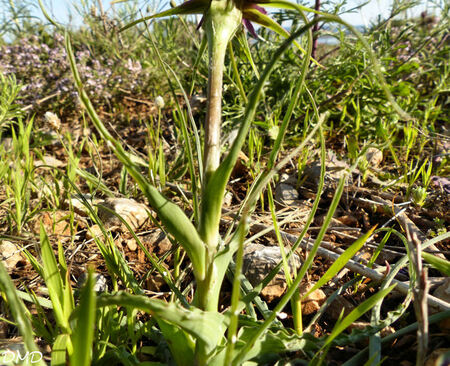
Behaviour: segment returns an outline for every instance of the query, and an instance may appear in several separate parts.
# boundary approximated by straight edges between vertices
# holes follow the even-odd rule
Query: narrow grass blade
[[[63,366],[67,365],[67,347],[69,343],[71,337],[67,334],[61,334],[56,337],[56,338],[52,346],[51,359],[51,366]]]
[[[326,272],[306,294],[301,298],[303,299],[317,289],[321,287],[333,278],[346,264],[360,249],[365,243],[372,234],[375,229],[375,227],[359,238],[348,248],[340,255],[338,260],[334,262],[331,266]]]
[[[34,336],[29,312],[17,294],[16,289],[4,266],[3,262],[0,260],[0,287],[1,295],[7,302],[12,315],[17,325],[19,332],[22,337],[27,352],[40,352],[34,341]],[[44,361],[40,360],[35,365],[44,366],[46,365]]]
[[[433,267],[439,271],[443,274],[447,276],[450,276],[450,262],[442,258],[440,258],[429,253],[424,252],[420,253],[422,254],[423,259]]]
[[[88,277],[86,283],[81,292],[77,324],[73,332],[72,340],[74,351],[70,358],[72,365],[81,366],[87,366],[91,365],[92,355],[92,347],[94,336],[96,313],[96,298],[94,288],[95,280],[93,276],[93,270],[88,270]]]
[[[244,17],[249,20],[257,23],[275,32],[285,38],[288,38],[290,34],[282,27],[269,16],[262,13],[258,10],[254,8],[248,8],[244,10]],[[304,49],[298,42],[294,41],[293,44],[304,54],[308,54]],[[311,61],[317,65],[323,67],[323,66],[314,59],[311,58]]]
[[[139,19],[128,24],[119,30],[123,31],[132,27],[140,23],[145,22],[152,19],[170,16],[175,15],[200,14],[204,12],[209,4],[209,1],[205,0],[190,0],[192,1],[187,1],[176,7],[157,14]]]
[[[341,333],[364,314],[368,311],[380,301],[388,294],[392,291],[395,286],[395,284],[385,289],[377,292],[377,293],[359,305],[346,316],[342,321],[337,324],[331,333],[327,338],[322,348],[323,348],[331,344],[332,341]]]
[[[64,331],[68,331],[69,327],[68,320],[68,315],[66,318],[64,311],[64,294],[63,283],[56,259],[48,237],[41,222],[40,230],[41,256],[44,279],[48,289],[50,298],[53,305],[53,309],[57,323]]]

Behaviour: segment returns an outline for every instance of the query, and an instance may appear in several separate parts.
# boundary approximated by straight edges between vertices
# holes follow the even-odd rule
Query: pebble
[[[25,263],[24,259],[21,254],[21,252],[17,246],[13,243],[5,240],[0,242],[0,258],[5,266],[8,272],[12,271],[21,262]]]
[[[284,202],[288,203],[299,199],[299,194],[295,187],[285,183],[279,183],[276,188],[275,193],[275,200],[279,202]]]
[[[280,248],[276,246],[270,246],[270,247],[259,244],[248,244],[244,250],[244,254],[243,273],[251,284],[254,286],[260,283],[265,277],[282,259]],[[283,269],[281,269],[271,282],[262,290],[261,295],[269,301],[271,301],[282,296],[287,287]],[[289,262],[291,272],[294,268],[299,268],[300,264],[300,258],[294,253]]]
[[[147,221],[148,217],[147,211],[148,209],[146,205],[139,203],[132,199],[124,198],[108,198],[103,203],[104,206],[112,210],[123,218],[130,226],[133,230],[137,230]],[[120,219],[105,209],[100,206],[98,208],[98,214],[106,228],[110,229],[114,227],[122,227]]]

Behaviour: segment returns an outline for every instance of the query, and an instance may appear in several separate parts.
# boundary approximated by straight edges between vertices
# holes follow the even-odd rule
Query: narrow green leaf
[[[19,332],[22,336],[26,351],[30,352],[40,352],[34,341],[34,336],[32,326],[30,319],[30,314],[20,298],[18,297],[16,289],[2,261],[0,261],[0,286],[1,296],[4,297],[7,302],[12,315],[17,325]],[[44,361],[40,360],[34,364],[41,366],[45,366],[46,365]]]
[[[430,253],[422,252],[422,255],[423,259],[433,267],[439,271],[447,276],[450,276],[450,262],[444,259],[431,254]]]
[[[28,302],[31,302],[36,303],[36,301],[37,301],[39,305],[48,309],[53,309],[53,305],[51,301],[45,298],[36,296],[32,296],[28,293],[17,290],[17,296],[22,299]]]
[[[76,326],[73,332],[72,340],[74,351],[70,358],[71,360],[71,364],[75,366],[88,366],[91,364],[92,354],[92,347],[94,336],[96,312],[96,298],[94,290],[95,281],[92,270],[89,270],[86,283],[81,292],[81,298],[80,300],[78,317]]]
[[[359,305],[352,311],[340,322],[336,326],[331,333],[327,338],[322,348],[326,347],[328,345],[341,333],[364,314],[368,311],[374,306],[388,294],[392,291],[395,286],[395,284],[385,289],[377,292],[377,293]]]
[[[160,319],[157,319],[158,324],[168,344],[171,351],[173,357],[175,361],[178,366],[190,366],[195,364],[194,359],[195,343],[193,338],[186,332],[182,329],[176,325],[172,324]]]
[[[53,344],[52,348],[51,357],[51,366],[63,366],[67,365],[66,354],[67,356],[67,347],[70,340],[70,336],[67,334],[61,334],[56,337],[56,339]]]
[[[64,310],[64,295],[63,284],[54,253],[44,227],[41,222],[40,229],[41,257],[44,279],[48,289],[50,298],[52,302],[56,320],[59,326],[66,330],[68,329],[68,318],[65,317]]]
[[[345,250],[326,272],[317,282],[302,298],[302,300],[310,294],[317,289],[321,287],[333,278],[361,248],[372,234],[375,229],[375,226],[365,234],[356,240],[350,247]]]
[[[201,14],[208,8],[210,2],[206,0],[191,0],[187,1],[176,7],[151,16],[148,16],[137,20],[130,23],[119,30],[121,32],[134,26],[140,23],[157,18],[165,17],[175,15]]]
[[[173,303],[167,303],[158,299],[151,299],[145,296],[137,295],[133,295],[123,292],[112,295],[103,295],[98,298],[97,303],[97,307],[112,306],[125,306],[141,310],[149,313],[157,318],[162,319],[179,327],[199,340],[205,343],[209,350],[213,350],[223,338],[226,328],[227,318],[222,314],[215,312],[206,312],[196,308],[192,308],[188,310]]]
[[[246,8],[243,12],[243,17],[251,21],[259,24],[275,32],[285,38],[288,38],[291,34],[287,31],[275,21],[270,17],[262,13],[258,10],[254,8]],[[293,44],[304,54],[308,54],[304,49],[297,41],[293,41]],[[311,61],[317,65],[323,67],[320,63],[315,60],[316,59],[311,58]]]

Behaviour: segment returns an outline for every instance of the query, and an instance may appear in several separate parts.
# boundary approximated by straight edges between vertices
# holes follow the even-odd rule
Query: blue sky
[[[385,17],[389,15],[392,2],[392,0],[370,0],[369,3],[360,10],[342,16],[344,19],[354,25],[367,25],[378,17],[378,15]],[[53,15],[62,23],[68,23],[68,13],[76,14],[75,6],[82,3],[80,0],[43,0]],[[163,8],[166,2],[158,2],[158,0],[150,1],[144,1],[140,0],[139,4],[144,12],[148,4],[153,7],[157,4],[157,8]],[[428,0],[422,2],[420,6],[416,7],[412,12],[417,15],[429,6]],[[350,9],[364,2],[360,0],[349,0],[346,9]],[[106,11],[109,7],[110,0],[103,0],[103,5]],[[80,18],[75,16],[74,18],[75,24],[80,22]],[[84,3],[96,3],[96,1],[89,1],[83,0]],[[35,14],[40,16],[40,12],[37,8]],[[310,0],[310,6],[313,6],[313,0]],[[180,0],[175,0],[179,3],[180,3]]]

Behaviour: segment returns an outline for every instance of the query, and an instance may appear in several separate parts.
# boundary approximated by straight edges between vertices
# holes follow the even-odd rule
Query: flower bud
[[[61,122],[59,118],[55,113],[48,111],[47,111],[44,116],[45,119],[54,130],[59,131],[59,130],[61,126]]]
[[[164,100],[162,96],[157,96],[155,99],[155,103],[158,108],[160,109],[164,108],[165,104]]]

